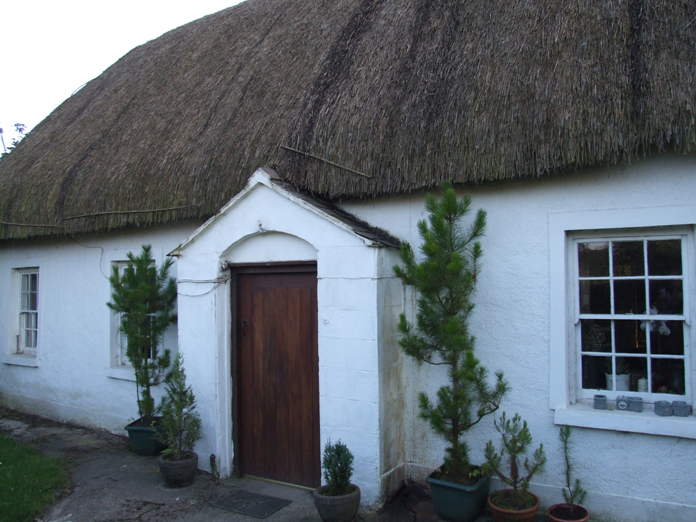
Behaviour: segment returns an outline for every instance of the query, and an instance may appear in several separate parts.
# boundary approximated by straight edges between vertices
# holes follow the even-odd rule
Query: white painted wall
[[[182,248],[178,262],[179,280],[212,280],[222,275],[220,263],[251,263],[317,260],[317,273],[320,430],[321,450],[327,439],[342,439],[355,456],[353,481],[361,487],[363,504],[374,505],[385,492],[389,471],[403,463],[402,453],[381,460],[380,433],[382,429],[396,433],[388,417],[396,412],[380,410],[380,390],[382,383],[379,364],[380,341],[385,338],[384,349],[398,359],[392,334],[380,330],[380,325],[392,322],[379,320],[401,306],[401,301],[388,298],[389,306],[383,307],[379,301],[390,289],[388,281],[393,279],[383,264],[395,260],[382,252],[387,249],[367,246],[365,241],[342,224],[318,212],[301,200],[273,188],[266,175],[255,175],[250,183],[254,187],[234,200],[217,216],[201,228]],[[187,374],[198,386],[193,388],[199,400],[205,436],[196,449],[201,455],[216,454],[222,475],[230,474],[234,449],[232,445],[230,361],[232,345],[229,283],[220,284],[213,292],[211,283],[182,283],[179,292],[179,342],[187,363]]]
[[[111,311],[105,305],[110,299],[109,275],[112,261],[125,260],[127,252],[139,253],[143,244],[151,244],[157,264],[162,262],[167,253],[195,229],[194,223],[144,230],[136,230],[120,233],[78,236],[74,241],[68,238],[39,241],[17,241],[5,243],[0,247],[0,341],[0,399],[5,404],[41,415],[125,434],[123,427],[137,416],[136,391],[131,369],[111,367],[110,340]],[[36,359],[13,356],[18,318],[11,305],[17,298],[10,289],[13,268],[39,265],[39,343]],[[164,344],[174,352],[177,347],[176,327],[172,326],[167,333]],[[176,264],[171,274],[176,278]]]
[[[692,195],[696,192],[696,156],[662,156],[627,167],[599,168],[543,179],[492,183],[468,189],[475,206],[488,210],[487,236],[483,239],[484,259],[471,331],[477,336],[478,356],[491,371],[503,370],[513,389],[503,408],[510,413],[519,412],[529,422],[536,444],[543,442],[549,459],[546,473],[534,480],[533,489],[547,506],[561,500],[562,460],[556,422],[585,426],[574,430],[577,475],[590,492],[585,504],[602,520],[696,520],[696,488],[689,460],[696,450],[696,418],[661,420],[649,412],[603,421],[572,404],[565,390],[565,347],[556,330],[565,328],[563,289],[558,303],[558,271],[564,279],[564,261],[557,245],[559,229],[597,222],[582,216],[634,216],[639,224],[696,224]],[[230,286],[221,279],[220,262],[316,260],[318,271],[321,440],[342,438],[356,455],[355,481],[361,485],[366,503],[373,503],[402,477],[421,478],[441,463],[444,446],[417,417],[416,395],[421,389],[433,394],[446,377],[442,367],[417,367],[397,350],[396,317],[404,307],[413,314],[415,296],[403,291],[389,269],[397,261],[394,250],[367,247],[363,239],[300,203],[260,185],[206,225],[187,245],[176,265],[179,281],[179,346],[186,356],[187,373],[198,399],[205,436],[197,448],[205,467],[210,453],[216,454],[223,474],[229,473],[234,449],[231,444],[230,331]],[[191,225],[78,238],[83,247],[68,239],[7,243],[0,246],[0,295],[8,296],[12,269],[23,265],[40,266],[41,308],[38,367],[7,364],[6,354],[0,367],[0,392],[5,403],[55,418],[120,431],[127,420],[136,415],[134,384],[114,377],[108,361],[109,313],[104,303],[109,300],[108,262],[151,242],[161,257],[194,231]],[[342,204],[348,211],[406,241],[418,246],[417,221],[425,217],[423,193]],[[473,461],[481,463],[486,440],[498,438],[489,419],[474,429],[469,439]],[[0,350],[9,353],[11,321],[9,298],[0,298]],[[648,423],[657,434],[645,433]]]
[[[647,221],[696,223],[693,195],[696,191],[696,155],[686,156],[663,156],[626,167],[588,169],[582,172],[535,180],[490,183],[465,190],[473,197],[474,208],[484,208],[488,213],[488,226],[483,241],[484,257],[471,330],[477,338],[478,357],[491,371],[503,370],[513,389],[502,408],[510,413],[519,412],[528,422],[536,444],[543,443],[549,460],[546,473],[536,478],[532,489],[546,505],[562,501],[561,490],[563,466],[557,422],[591,425],[598,424],[570,406],[562,412],[550,409],[551,383],[556,387],[565,382],[555,376],[566,372],[556,355],[565,349],[563,342],[551,344],[551,324],[565,317],[563,302],[552,305],[551,266],[564,263],[550,241],[550,225],[559,214],[622,209],[622,213],[634,216],[637,224],[644,226]],[[689,521],[696,520],[696,491],[691,462],[696,449],[696,417],[671,421],[682,423],[680,433],[692,433],[691,438],[626,432],[593,428],[574,429],[576,473],[590,493],[585,503],[593,515],[605,520],[640,521],[672,520]],[[416,393],[423,389],[432,395],[445,379],[445,371],[438,367],[417,367],[407,360],[408,403],[406,423],[407,475],[418,478],[441,464],[445,443],[432,435],[424,422],[417,418]],[[344,209],[416,246],[421,244],[415,223],[426,216],[422,193],[373,201],[343,202]],[[489,419],[470,433],[472,461],[481,463],[486,440],[500,441]],[[654,426],[662,420],[651,412],[626,414],[641,417]],[[675,433],[663,423],[663,431]],[[407,297],[413,311],[414,300]],[[693,277],[694,266],[687,268]]]

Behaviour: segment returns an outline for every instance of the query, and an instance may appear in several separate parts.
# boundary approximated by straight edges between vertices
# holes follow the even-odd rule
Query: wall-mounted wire
[[[205,292],[198,294],[187,294],[179,292],[178,295],[182,296],[191,297],[198,297],[206,295],[210,293],[216,289],[221,285],[227,283],[231,278],[229,274],[225,274],[217,278],[205,280],[183,279],[178,279],[176,284],[181,283],[206,284],[214,284],[212,288],[211,288]]]

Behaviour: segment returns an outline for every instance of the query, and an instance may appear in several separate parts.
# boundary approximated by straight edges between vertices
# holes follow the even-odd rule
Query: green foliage
[[[488,442],[485,452],[487,462],[484,466],[484,471],[495,473],[503,482],[512,487],[515,499],[521,502],[526,495],[530,480],[537,473],[543,472],[546,464],[546,458],[542,443],[534,453],[531,462],[526,456],[523,464],[526,474],[520,474],[520,460],[527,452],[527,448],[532,442],[532,437],[526,421],[523,421],[518,413],[511,419],[507,419],[504,411],[500,419],[494,422],[496,429],[501,435],[502,445],[500,455],[496,452],[492,441]],[[510,475],[505,475],[501,469],[503,461],[507,455]]]
[[[480,267],[482,248],[478,239],[483,236],[486,224],[486,212],[479,209],[472,223],[463,228],[461,221],[471,210],[471,198],[465,197],[458,201],[451,184],[444,184],[440,201],[429,194],[426,201],[429,218],[418,223],[423,260],[417,263],[410,245],[403,244],[399,254],[404,266],[394,266],[394,272],[406,285],[412,287],[418,292],[418,309],[415,327],[402,313],[398,326],[401,336],[399,343],[406,354],[420,363],[448,366],[449,384],[438,389],[436,404],[423,391],[419,395],[420,417],[429,423],[434,432],[445,439],[449,444],[441,471],[443,480],[465,484],[470,482],[468,446],[463,439],[464,434],[483,418],[497,410],[509,386],[501,373],[496,373],[495,383],[490,386],[486,370],[474,355],[475,337],[469,333],[469,318],[474,308],[473,295]]]
[[[587,492],[581,485],[580,479],[576,479],[574,483],[572,479],[573,469],[569,453],[570,447],[572,446],[571,439],[571,430],[570,426],[561,426],[559,432],[560,439],[563,445],[565,464],[565,469],[566,487],[563,491],[565,502],[570,505],[571,514],[574,507],[580,504],[584,501]]]
[[[154,436],[169,448],[163,452],[171,454],[173,460],[181,460],[186,457],[186,454],[192,452],[195,444],[201,437],[201,424],[200,415],[195,411],[196,399],[191,387],[186,385],[186,377],[183,364],[183,355],[179,352],[174,360],[173,369],[165,385],[166,394],[162,401],[161,416],[162,414],[161,425],[166,435],[162,436],[156,431]]]
[[[67,485],[68,479],[64,463],[61,459],[43,456],[33,449],[0,434],[0,493],[0,521],[30,522],[55,500],[54,491]]]
[[[327,486],[327,496],[333,496],[345,495],[350,492],[349,486],[353,471],[353,465],[354,457],[346,445],[339,439],[334,445],[329,439],[325,446],[323,456],[322,465],[324,469],[323,475]]]
[[[139,415],[148,426],[152,423],[152,417],[159,411],[151,394],[151,388],[160,384],[166,378],[166,370],[171,364],[170,350],[165,349],[160,356],[159,351],[165,329],[176,320],[173,308],[177,293],[175,280],[168,275],[173,262],[168,258],[158,271],[155,266],[150,245],[143,245],[141,254],[137,257],[131,252],[127,253],[128,261],[122,276],[119,272],[118,267],[114,265],[110,279],[112,287],[112,301],[106,304],[114,313],[121,313],[120,332],[127,337],[126,357],[134,368],[135,374]]]
[[[26,125],[21,123],[15,123],[14,125],[16,134],[17,133],[20,138],[13,138],[11,144],[5,148],[7,149],[0,152],[0,159],[11,153],[15,149],[19,143],[24,137],[25,133]],[[0,129],[0,136],[2,133],[2,129]],[[3,150],[4,148],[4,138],[3,140]]]

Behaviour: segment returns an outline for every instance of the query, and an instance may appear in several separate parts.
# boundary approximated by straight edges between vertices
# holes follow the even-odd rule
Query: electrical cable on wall
[[[187,294],[179,292],[178,295],[189,297],[198,297],[206,295],[210,293],[216,289],[221,285],[227,283],[231,278],[229,274],[226,274],[214,279],[202,280],[183,279],[177,280],[177,284],[180,283],[192,283],[196,284],[209,283],[214,283],[213,287],[207,291],[199,294]]]

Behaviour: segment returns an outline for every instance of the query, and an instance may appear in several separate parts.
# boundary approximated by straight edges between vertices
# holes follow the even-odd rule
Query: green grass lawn
[[[54,490],[65,486],[68,480],[64,462],[58,458],[46,457],[29,447],[0,434],[0,522],[20,522],[31,521],[45,509],[54,499]]]

